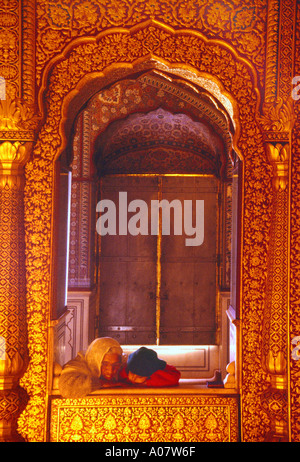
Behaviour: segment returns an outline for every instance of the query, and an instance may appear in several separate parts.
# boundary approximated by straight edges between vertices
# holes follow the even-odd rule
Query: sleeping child
[[[137,385],[149,387],[161,387],[174,386],[178,385],[181,373],[173,366],[169,365],[164,361],[158,358],[157,354],[154,350],[142,347],[130,354],[128,358],[127,364],[121,371],[119,375],[120,379],[125,382]]]

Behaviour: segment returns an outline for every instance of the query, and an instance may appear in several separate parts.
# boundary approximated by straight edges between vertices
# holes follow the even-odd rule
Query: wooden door
[[[174,345],[215,344],[216,323],[218,218],[218,180],[211,176],[114,176],[101,178],[101,199],[110,199],[116,206],[116,234],[101,236],[100,276],[100,336],[113,336],[122,344],[151,344]],[[125,217],[124,206],[128,207],[131,202],[140,200],[147,204],[148,234],[131,235],[127,227],[127,233],[120,234],[119,222],[121,205]],[[151,221],[151,213],[152,201],[165,199],[168,204],[180,205],[182,233],[175,229],[175,208],[170,210],[170,231],[166,231],[161,213],[157,234],[152,234]],[[192,205],[192,220],[189,225],[194,226],[204,218],[203,242],[199,245],[186,231],[185,212],[187,204]],[[204,208],[204,216],[197,215],[196,201],[202,201]],[[120,203],[119,192],[126,193],[127,202]],[[127,211],[127,225],[135,214]],[[187,238],[191,245],[187,246]]]
[[[100,336],[110,336],[115,338],[122,344],[156,344],[156,302],[155,298],[156,288],[156,236],[144,235],[119,234],[119,192],[127,192],[127,203],[137,199],[142,200],[147,204],[157,197],[157,185],[158,181],[156,177],[105,177],[101,179],[101,199],[111,199],[117,206],[117,235],[101,236],[100,279]],[[128,213],[128,222],[134,214]]]
[[[204,204],[204,217],[198,213],[198,230],[201,225],[204,218],[204,231],[203,242],[199,245],[186,245],[187,234],[178,235],[162,236],[161,275],[161,299],[160,344],[176,345],[215,344],[216,319],[217,269],[217,239],[218,217],[218,183],[215,177],[163,177],[162,182],[162,196],[170,201],[178,198],[182,204],[182,211],[186,208],[185,201],[192,201],[193,225],[196,226],[196,200],[202,200]]]

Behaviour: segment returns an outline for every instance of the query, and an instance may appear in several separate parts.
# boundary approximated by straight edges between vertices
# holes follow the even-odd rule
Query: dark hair
[[[167,363],[163,360],[162,360],[157,357],[157,353],[153,350],[145,347],[142,347],[137,350],[129,355],[127,365],[127,372],[129,371],[140,376],[145,377],[149,377],[158,370],[163,370],[166,366]]]

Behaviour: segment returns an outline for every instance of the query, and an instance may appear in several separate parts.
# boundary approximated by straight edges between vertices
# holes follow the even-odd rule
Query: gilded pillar
[[[26,368],[28,362],[27,345],[26,312],[25,246],[23,203],[24,176],[23,169],[30,152],[31,144],[31,131],[18,130],[18,125],[21,121],[20,107],[9,99],[0,102],[0,441],[16,441],[21,440],[17,432],[17,419],[26,404],[27,399],[25,391],[19,386],[19,380]],[[19,134],[21,140],[16,139]]]
[[[292,130],[294,122],[294,113],[293,102],[291,98],[291,83],[294,76],[294,57],[295,19],[297,8],[297,0],[269,0],[268,5],[267,41],[266,49],[265,100],[261,121],[264,137],[266,153],[273,170],[272,205],[268,254],[266,291],[262,332],[263,367],[269,381],[269,386],[262,395],[262,404],[270,420],[270,430],[266,436],[266,441],[286,441],[290,440],[289,403],[289,357],[290,353],[289,340],[289,250],[290,244],[289,240],[290,202],[291,186],[289,180],[290,173],[291,141]]]
[[[262,395],[262,405],[270,420],[270,430],[266,436],[266,441],[288,441],[289,437],[288,422],[288,295],[288,246],[289,224],[289,169],[290,147],[289,137],[292,124],[292,103],[284,104],[280,98],[273,103],[264,104],[264,116],[262,120],[263,127],[267,130],[264,135],[266,153],[273,172],[272,185],[272,204],[267,267],[266,292],[262,331],[262,366],[267,375],[269,385]]]

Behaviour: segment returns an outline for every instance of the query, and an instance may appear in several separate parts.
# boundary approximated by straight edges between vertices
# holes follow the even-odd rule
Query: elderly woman
[[[102,387],[117,386],[119,379],[119,373],[122,363],[123,350],[117,341],[108,337],[102,337],[94,340],[89,346],[85,354],[79,352],[75,359],[68,362],[63,368],[59,380],[59,391],[62,396],[68,398],[79,398],[87,395],[94,390]]]

